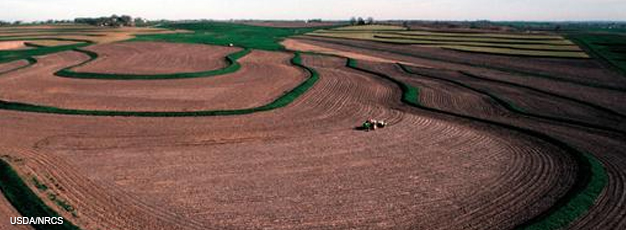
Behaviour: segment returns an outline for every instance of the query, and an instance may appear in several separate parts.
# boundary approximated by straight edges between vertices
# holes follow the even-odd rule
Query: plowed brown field
[[[608,90],[570,82],[527,75],[528,74],[513,73],[466,64],[460,64],[457,62],[449,62],[446,60],[453,60],[476,64],[484,59],[452,59],[425,55],[421,52],[410,52],[406,46],[402,46],[373,42],[324,38],[307,37],[301,41],[322,47],[334,49],[342,51],[348,51],[372,56],[398,60],[409,63],[423,65],[439,69],[448,70],[465,71],[478,74],[484,77],[517,83],[529,86],[584,101],[587,101],[626,114],[626,104],[622,102],[626,95],[626,91],[612,90]],[[561,70],[566,70],[572,73],[585,72],[593,72],[597,73],[593,75],[588,75],[584,77],[588,83],[598,82],[596,77],[607,79],[603,84],[614,86],[622,86],[626,87],[626,85],[621,85],[620,81],[626,81],[626,78],[620,76],[616,73],[611,72],[605,69],[594,69],[600,65],[591,59],[583,61],[588,63],[583,65],[558,66],[553,63],[547,64],[540,61],[530,65],[545,65],[544,68],[554,67]],[[525,62],[530,62],[535,58],[526,58]],[[490,55],[494,58],[504,58],[498,55]],[[592,70],[580,70],[586,66]],[[525,70],[525,68],[511,68],[515,70]],[[565,79],[580,79],[577,77],[569,77]],[[558,74],[557,76],[564,78],[566,75]],[[564,60],[552,60],[552,62],[560,62]],[[402,55],[404,54],[416,54],[414,55]]]
[[[208,71],[225,67],[227,64],[225,58],[228,54],[238,51],[241,48],[192,44],[188,44],[157,42],[122,42],[92,46],[85,49],[98,53],[98,58],[94,61],[73,69],[79,72],[110,73],[127,74],[159,74]]]
[[[53,73],[65,67],[79,63],[88,59],[86,55],[76,52],[70,51],[38,58],[38,63],[28,68],[13,72],[0,77],[0,98],[11,101],[17,101],[73,109],[117,110],[122,111],[178,111],[239,109],[257,107],[271,102],[299,84],[307,77],[307,73],[289,63],[293,55],[286,53],[259,51],[255,51],[239,60],[242,66],[240,70],[231,74],[200,78],[169,80],[154,80],[146,81],[140,80],[122,81],[73,79],[55,76]],[[212,59],[217,62],[221,62],[217,59]]]
[[[571,225],[572,229],[626,229],[626,169],[626,134],[624,92],[594,86],[612,80],[616,87],[626,83],[591,59],[583,61],[528,58],[498,58],[487,55],[458,54],[434,49],[325,38],[300,38],[286,41],[289,49],[329,53],[335,56],[302,54],[302,63],[319,72],[319,79],[309,90],[285,107],[243,115],[225,116],[162,118],[80,116],[0,110],[0,151],[35,190],[30,178],[35,177],[76,210],[75,217],[38,192],[46,204],[83,229],[163,230],[182,229],[511,229],[546,212],[575,185],[580,168],[571,152],[546,139],[480,120],[487,120],[544,133],[598,158],[607,170],[609,182],[592,208]],[[56,71],[89,60],[88,56],[79,52],[69,51],[38,57],[35,65],[0,75],[0,100],[76,109],[128,111],[183,111],[241,109],[266,105],[309,78],[307,71],[290,63],[293,53],[254,51],[238,60],[242,68],[231,74],[189,79],[119,81],[63,78],[53,75]],[[151,74],[205,71],[225,67],[224,57],[238,48],[182,44],[131,42],[98,45],[85,48],[100,54],[99,59],[73,70],[85,72]],[[357,58],[359,68],[383,74],[419,89],[419,104],[465,117],[416,108],[402,103],[402,92],[398,85],[377,75],[347,67],[345,57]],[[356,129],[367,118],[389,121],[388,127],[370,133]],[[514,70],[560,75],[565,81],[496,69],[489,66],[503,66]],[[0,219],[18,215],[5,199],[0,199]],[[26,61],[0,64],[0,72],[26,65]],[[0,224],[0,229],[20,229]]]
[[[24,41],[0,41],[0,51],[3,50],[10,50],[23,49],[28,47],[24,45]]]
[[[550,205],[571,184],[572,166],[568,155],[550,144],[526,135],[466,120],[461,120],[416,110],[400,103],[400,90],[388,81],[343,67],[346,59],[317,56],[304,56],[304,64],[319,71],[321,78],[311,90],[284,109],[241,116],[193,118],[119,118],[48,115],[3,111],[1,125],[7,129],[0,138],[3,151],[24,159],[24,166],[41,175],[51,175],[63,189],[63,197],[79,211],[75,223],[91,228],[126,229],[288,228],[296,229],[319,228],[372,228],[473,229],[511,227],[533,216]],[[392,126],[375,132],[363,132],[353,128],[369,117],[388,120]],[[70,64],[58,60],[80,60],[83,56],[70,52],[41,58],[42,66],[50,58],[61,67]],[[255,52],[247,57],[262,62],[273,59],[264,57],[283,54]],[[2,76],[10,80],[21,76]]]
[[[586,229],[599,226],[604,229],[620,229],[626,224],[623,217],[626,204],[622,201],[626,194],[621,188],[624,183],[623,157],[626,153],[624,149],[626,137],[622,134],[611,131],[533,117],[525,116],[507,111],[486,95],[475,92],[443,81],[431,79],[422,75],[411,75],[404,73],[394,65],[362,61],[362,66],[368,69],[384,73],[415,86],[421,89],[421,101],[431,107],[490,120],[498,121],[543,132],[566,142],[578,148],[595,155],[605,165],[609,178],[609,184],[599,198],[597,203],[586,216],[575,222],[572,229]],[[479,89],[488,89],[492,94],[500,96],[537,114],[541,113],[557,117],[577,120],[592,124],[601,125],[624,131],[624,117],[598,110],[592,107],[574,101],[547,95],[539,95],[534,91],[519,87],[479,82],[470,83],[470,78],[465,78],[462,82]],[[422,72],[440,77],[454,79],[449,73],[430,69],[413,68],[417,73]],[[570,92],[566,96],[572,98],[575,92]],[[483,74],[490,70],[482,69]]]
[[[4,63],[0,63],[0,73],[5,73],[16,69],[24,66],[28,64],[28,62],[24,60],[19,60],[17,61],[13,61]]]

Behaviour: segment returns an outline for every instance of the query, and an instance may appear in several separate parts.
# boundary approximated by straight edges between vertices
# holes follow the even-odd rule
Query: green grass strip
[[[484,54],[514,57],[539,58],[549,58],[572,59],[589,59],[589,56],[585,52],[581,51],[549,51],[521,49],[510,48],[488,47],[471,46],[461,45],[439,45],[438,47],[446,50],[450,50],[468,53]]]
[[[579,167],[590,173],[585,178],[586,185],[582,182],[577,181],[573,188],[563,197],[550,209],[538,216],[517,227],[517,229],[532,230],[551,230],[562,229],[568,226],[574,221],[583,216],[593,205],[608,183],[608,176],[602,163],[594,155],[584,152],[579,152],[580,156],[577,156],[577,161],[586,160],[586,163]]]
[[[91,51],[80,49],[75,49],[75,51],[89,55],[90,59],[79,64],[65,68],[56,72],[55,75],[68,78],[89,79],[125,80],[152,80],[175,79],[196,78],[213,76],[233,73],[239,70],[242,66],[236,61],[239,59],[250,53],[251,49],[246,49],[230,54],[225,58],[228,63],[228,66],[221,69],[197,72],[162,74],[150,74],[146,75],[134,74],[115,74],[103,73],[81,72],[74,71],[71,69],[90,63],[98,58],[98,54]]]
[[[424,77],[446,82],[456,85],[474,92],[480,94],[484,95],[490,98],[511,112],[526,116],[547,120],[568,124],[572,124],[584,127],[606,131],[615,132],[626,136],[626,132],[619,129],[594,124],[565,118],[536,114],[529,112],[510,101],[506,100],[487,90],[475,88],[471,86],[460,81],[452,80],[449,79],[421,73],[416,73],[411,70],[403,64],[398,63],[397,65],[406,73],[413,75],[419,75]],[[459,73],[467,77],[473,77],[473,75],[469,74],[459,71]],[[508,87],[514,87],[513,85]]]
[[[10,62],[15,60],[26,59],[35,56],[45,55],[74,49],[80,47],[86,46],[91,43],[77,43],[79,44],[74,44],[58,46],[47,47],[43,47],[31,49],[17,50],[10,50],[0,51],[0,63]]]
[[[40,113],[71,115],[100,116],[142,117],[183,117],[214,116],[239,115],[271,110],[283,107],[289,104],[307,91],[318,81],[319,77],[318,73],[313,69],[302,64],[301,60],[300,53],[295,53],[294,58],[290,59],[292,64],[304,69],[309,73],[310,77],[306,80],[291,90],[267,105],[248,109],[226,110],[185,111],[164,112],[136,111],[115,111],[69,109],[23,103],[18,102],[0,101],[0,109],[18,111]]]
[[[37,60],[35,58],[31,57],[26,57],[28,58],[22,59],[28,62],[28,64],[12,69],[2,72],[0,72],[0,75],[7,74],[7,73],[15,71],[26,68],[33,65],[37,63]]]
[[[2,159],[0,159],[0,189],[8,200],[23,217],[61,217],[59,214],[45,204],[26,184],[14,169],[10,165],[9,163]],[[81,229],[74,225],[68,220],[64,218],[62,225],[41,225],[33,224],[32,227],[38,230],[77,230]]]
[[[378,48],[365,45],[353,44],[346,44],[346,40],[356,40],[354,39],[344,38],[339,40],[322,40],[322,42],[356,48],[373,50],[375,51],[386,52],[406,56],[426,59],[430,60],[439,61],[462,65],[473,67],[476,67],[505,72],[525,77],[531,77],[548,79],[553,81],[570,83],[583,86],[602,89],[622,92],[626,92],[626,88],[622,87],[617,87],[612,85],[600,84],[565,78],[546,73],[541,73],[518,69],[514,69],[481,63],[473,63],[469,61],[453,60],[421,53],[400,51],[392,50],[384,48]],[[320,41],[315,39],[316,36],[307,35],[309,40]]]
[[[459,43],[480,43],[491,44],[514,45],[526,45],[530,46],[534,45],[553,46],[557,47],[568,46],[573,46],[577,48],[573,43],[568,43],[563,40],[523,40],[513,39],[491,38],[478,38],[474,37],[470,38],[452,38],[443,36],[423,36],[405,35],[393,33],[375,33],[374,37],[386,38],[395,39],[403,39],[419,41],[424,41],[447,42],[448,44]]]
[[[542,35],[520,34],[516,34],[482,33],[465,33],[443,32],[438,32],[418,30],[418,31],[395,32],[395,34],[407,35],[411,36],[420,37],[432,37],[430,36],[464,39],[468,38],[489,39],[514,40],[537,41],[561,41],[564,39],[560,36],[550,35]]]
[[[391,81],[398,85],[403,91],[402,101],[408,104],[423,110],[446,115],[457,117],[488,124],[515,131],[541,139],[558,147],[568,152],[576,162],[578,169],[575,182],[571,189],[568,190],[565,195],[559,198],[552,207],[535,217],[517,226],[516,229],[533,230],[551,230],[564,228],[587,212],[593,205],[601,193],[608,183],[608,176],[601,162],[591,154],[583,152],[572,146],[562,141],[544,133],[508,124],[437,109],[422,105],[419,101],[419,89],[409,85],[385,74],[361,68],[357,64],[355,60],[349,60],[346,65],[353,69],[374,75]]]
[[[411,86],[405,83],[394,78],[389,77],[385,75],[380,75],[375,72],[365,69],[358,67],[358,64],[356,60],[348,57],[347,66],[354,69],[376,75],[384,78],[397,84],[401,89],[403,93],[401,100],[405,103],[410,105],[417,106],[423,106],[419,102],[419,89]]]

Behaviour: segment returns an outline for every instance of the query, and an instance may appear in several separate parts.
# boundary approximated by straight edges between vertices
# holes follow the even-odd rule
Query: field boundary
[[[601,106],[582,100],[561,95],[547,91],[546,91],[529,86],[524,85],[512,82],[504,81],[493,79],[488,78],[464,71],[460,71],[458,72],[467,77],[485,81],[495,82],[496,83],[513,87],[521,88],[549,95],[553,97],[556,97],[573,102],[585,105],[619,117],[626,118],[626,115],[620,113],[611,109]]]
[[[414,107],[432,112],[462,118],[497,126],[529,135],[543,140],[565,150],[570,154],[577,164],[578,168],[574,185],[547,210],[517,226],[516,229],[531,229],[544,230],[559,229],[567,226],[585,213],[590,209],[606,186],[608,182],[608,176],[602,163],[591,154],[579,150],[560,140],[543,133],[529,129],[494,121],[437,109],[422,105],[419,101],[419,89],[409,85],[401,81],[384,74],[358,67],[356,61],[348,58],[347,67],[377,76],[390,81],[398,85],[403,90],[402,101]]]
[[[194,31],[193,33],[151,34],[138,35],[134,38],[127,41],[154,41],[184,43],[205,44],[228,46],[231,44],[238,47],[271,51],[283,51],[286,49],[279,43],[288,37],[302,34],[325,28],[333,28],[336,26],[305,28],[284,28],[242,24],[223,22],[187,22],[183,23],[172,23],[161,25],[160,28],[179,29],[183,30]]]
[[[176,79],[182,79],[206,77],[228,74],[238,71],[241,67],[240,63],[237,60],[245,56],[251,52],[251,49],[245,49],[229,54],[225,58],[228,64],[226,67],[220,69],[196,72],[175,73],[169,74],[123,74],[111,73],[79,72],[71,70],[74,68],[85,65],[97,59],[99,55],[95,52],[82,49],[74,49],[74,51],[88,55],[90,59],[81,63],[60,70],[54,73],[56,76],[68,78],[83,79],[130,80],[153,80]]]
[[[17,39],[18,40],[48,40],[71,41],[80,42],[75,44],[45,47],[40,47],[32,49],[20,50],[9,50],[0,52],[0,63],[4,63],[19,60],[30,58],[37,56],[46,55],[74,49],[81,47],[87,46],[93,44],[92,42],[84,40],[70,39],[63,39],[48,38],[44,39]],[[15,41],[16,39],[11,39],[9,40],[0,40],[1,41]]]
[[[13,102],[0,100],[0,109],[25,112],[70,115],[99,116],[139,117],[186,117],[217,116],[240,115],[272,110],[286,106],[306,92],[318,81],[319,75],[315,69],[302,64],[300,53],[295,53],[291,61],[292,64],[304,69],[309,73],[309,77],[304,81],[294,88],[290,90],[270,103],[259,107],[243,109],[227,110],[212,110],[190,111],[169,111],[165,112],[137,111],[118,111],[96,110],[67,109],[42,105],[38,105],[18,102]]]
[[[573,47],[577,46],[573,44],[556,44],[536,42],[521,42],[511,39],[513,41],[487,41],[475,40],[477,41],[469,40],[440,40],[432,38],[420,38],[420,36],[407,35],[401,34],[396,34],[404,36],[391,36],[387,34],[374,34],[374,37],[389,39],[396,39],[400,40],[404,39],[414,41],[442,42],[448,42],[440,44],[452,45],[456,45],[454,43],[488,43],[501,45],[505,46],[506,45],[546,45],[559,47],[563,46],[564,47],[568,46]],[[547,49],[545,50],[550,51],[563,51],[565,50]],[[507,39],[493,38],[500,40],[505,40]],[[580,52],[580,50],[576,50],[575,52]],[[435,35],[432,37],[440,37]],[[490,47],[486,44],[485,45],[486,47]],[[536,49],[529,49],[532,50],[538,50]],[[423,37],[428,37],[427,35]],[[558,41],[557,39],[553,41]],[[461,45],[467,45],[463,44]]]
[[[626,69],[623,68],[617,65],[614,61],[614,60],[618,60],[616,59],[611,60],[613,59],[608,58],[604,55],[597,51],[597,49],[593,48],[588,42],[583,39],[580,38],[581,35],[575,36],[577,35],[567,34],[566,37],[570,40],[575,43],[585,51],[593,57],[597,59],[605,66],[619,73],[623,76],[626,77]]]
[[[540,119],[548,120],[561,123],[577,125],[582,127],[617,133],[622,135],[626,135],[626,132],[621,130],[609,127],[602,126],[565,118],[562,118],[528,112],[523,109],[519,107],[514,103],[504,99],[491,92],[487,90],[478,89],[460,81],[447,79],[426,74],[418,73],[413,72],[404,65],[400,63],[396,63],[405,73],[413,75],[417,75],[436,80],[450,83],[467,89],[486,96],[492,99],[503,107],[511,112],[520,114],[520,115],[532,117]],[[468,76],[460,71],[456,71],[465,76]]]
[[[449,50],[459,52],[472,53],[492,55],[499,56],[518,57],[523,58],[552,58],[565,59],[580,60],[589,59],[589,57],[565,57],[567,56],[560,57],[552,56],[548,56],[533,54],[510,54],[496,53],[481,51],[458,48],[445,47],[447,45],[443,45],[439,47],[437,47],[445,50]],[[568,53],[584,53],[584,51],[568,51],[546,50],[537,50],[523,49],[519,49],[508,47],[498,47],[478,46],[474,46],[464,45],[462,46],[477,48],[482,48],[503,49],[507,49],[523,51],[551,52]]]
[[[563,38],[560,40],[533,40],[524,40],[493,38],[467,37],[458,37],[454,38],[446,37],[440,37],[435,34],[431,36],[414,36],[410,34],[403,34],[399,32],[392,33],[384,31],[368,31],[348,33],[344,32],[337,33],[330,30],[319,32],[313,32],[305,35],[322,37],[352,39],[403,45],[415,45],[446,48],[451,50],[468,51],[487,54],[493,54],[517,57],[539,57],[565,59],[587,59],[590,57],[575,44]]]
[[[314,39],[316,36],[307,35],[309,40],[334,44],[350,47],[391,53],[406,56],[419,58],[456,64],[504,72],[514,74],[519,76],[541,78],[561,82],[569,83],[582,86],[602,89],[621,92],[626,92],[626,87],[617,87],[606,85],[568,79],[544,73],[537,73],[494,66],[466,62],[464,61],[452,60],[434,57],[427,55],[421,55],[417,53],[413,53],[403,52],[373,47],[350,44],[343,43],[343,42],[324,40],[318,40]],[[351,39],[334,38],[330,39],[347,40]],[[329,39],[326,37],[320,37],[322,38]],[[303,38],[307,40],[307,37]]]
[[[434,36],[438,37],[459,38],[477,38],[492,39],[515,40],[523,40],[531,42],[534,41],[559,41],[564,39],[558,35],[557,36],[544,34],[545,35],[535,35],[529,36],[526,34],[502,34],[484,33],[480,32],[476,33],[475,32],[469,33],[455,33],[451,31],[445,32],[436,32],[421,30],[416,31],[393,32],[389,34],[395,34],[412,36],[416,37],[423,36]],[[532,37],[534,36],[540,36],[538,37]]]
[[[14,60],[17,61],[24,60],[28,62],[28,64],[12,69],[2,72],[0,72],[0,75],[6,74],[12,72],[29,67],[37,63],[38,62],[37,59],[36,59],[32,57],[28,57],[28,58],[18,60]]]
[[[42,199],[33,192],[19,175],[5,159],[0,159],[0,189],[5,197],[20,214],[25,217],[62,217],[53,209],[46,205]],[[63,218],[63,225],[41,225],[33,224],[32,227],[38,230],[80,230],[80,228],[71,223],[68,219]]]

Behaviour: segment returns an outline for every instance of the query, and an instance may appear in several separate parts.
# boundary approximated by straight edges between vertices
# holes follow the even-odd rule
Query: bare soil
[[[0,41],[0,50],[14,50],[27,49],[28,47],[24,45],[24,41]]]
[[[179,229],[270,228],[274,229],[347,228],[477,229],[511,227],[551,204],[551,198],[566,188],[572,171],[566,154],[552,145],[528,136],[466,120],[459,120],[410,108],[399,103],[400,90],[390,82],[343,67],[346,59],[317,56],[304,56],[304,63],[317,69],[321,76],[319,82],[307,93],[285,108],[272,111],[240,116],[191,118],[119,118],[48,115],[2,111],[0,123],[7,131],[0,134],[2,150],[25,159],[25,167],[42,174],[50,173],[64,190],[63,197],[79,211],[76,223],[90,228],[113,229]],[[354,128],[369,117],[390,121],[390,127],[374,132],[359,131]],[[453,224],[481,221],[476,225]]]
[[[73,69],[74,71],[83,72],[128,74],[162,74],[188,72],[197,72],[213,70],[222,68],[228,65],[225,58],[228,54],[239,51],[240,48],[194,44],[171,43],[161,42],[123,42],[121,43],[114,43],[91,46],[84,49],[95,52],[99,55],[97,59],[87,64]]]
[[[28,64],[28,62],[24,60],[16,60],[18,61],[13,61],[4,63],[0,63],[0,73],[3,73],[11,71],[24,66]]]
[[[620,112],[626,115],[626,104],[624,104],[622,98],[626,98],[626,92],[602,89],[563,81],[519,74],[514,74],[507,72],[484,68],[477,66],[446,62],[447,59],[436,60],[400,54],[396,52],[411,54],[407,49],[407,46],[399,45],[391,45],[382,43],[342,39],[320,38],[307,37],[306,39],[298,39],[311,44],[327,48],[358,53],[378,57],[391,58],[418,65],[426,65],[434,68],[446,70],[464,71],[499,80],[513,82],[581,100],[591,102]],[[590,81],[597,81],[593,78],[607,78],[601,73],[609,70],[592,70],[600,67],[587,67],[593,69],[586,72],[596,72],[596,75],[591,75],[585,76]],[[616,79],[623,77],[611,72],[610,79]],[[608,81],[603,83],[610,86],[613,81]],[[571,68],[578,68],[578,65],[572,65]],[[419,51],[414,54],[423,55]],[[541,65],[540,62],[535,65]]]
[[[423,56],[452,61],[460,61],[476,65],[485,65],[514,70],[555,75],[562,78],[595,84],[606,84],[610,81],[615,86],[626,86],[626,78],[618,73],[602,67],[601,63],[593,59],[542,58],[530,57],[523,57],[475,53],[471,53],[452,50],[414,45],[399,45],[368,41],[331,38],[311,37],[307,37],[308,40],[319,41],[329,41],[367,48],[373,48],[406,53],[413,53]],[[443,63],[452,64],[444,61]]]
[[[423,76],[405,74],[395,66],[387,64],[363,63],[366,68],[386,73],[398,79],[420,88],[421,101],[427,105],[444,110],[489,120],[502,122],[546,133],[586,152],[593,154],[605,165],[610,181],[606,191],[598,199],[598,204],[592,208],[588,214],[573,224],[572,229],[587,229],[599,226],[603,228],[618,229],[626,225],[623,220],[621,211],[626,204],[622,200],[625,195],[624,191],[619,189],[624,183],[623,178],[624,172],[621,158],[626,154],[624,147],[625,135],[613,132],[544,119],[540,119],[510,112],[498,105],[486,95],[475,92],[443,81],[433,80]],[[519,87],[506,87],[499,84],[488,84],[484,82],[478,83],[469,83],[472,87],[488,89],[495,95],[503,95],[506,99],[535,113],[542,113],[554,116],[575,119],[579,117],[589,123],[594,123],[622,130],[626,130],[623,125],[624,118],[616,118],[585,106],[549,96],[535,97],[535,93]],[[449,74],[441,73],[436,76],[444,76],[449,79]],[[436,70],[425,69],[429,74]],[[464,83],[470,82],[465,78]],[[549,109],[549,105],[555,106]]]
[[[85,229],[435,229],[510,229],[546,211],[573,186],[579,169],[570,153],[542,139],[479,121],[422,110],[401,103],[401,90],[394,84],[377,76],[345,67],[347,59],[323,55],[303,55],[303,63],[319,71],[320,79],[309,91],[284,108],[240,116],[169,118],[98,117],[72,116],[0,111],[0,153],[24,160],[16,166],[20,172],[34,173],[77,210],[77,218],[61,210],[63,215]],[[484,65],[548,73],[591,83],[622,83],[616,75],[591,61],[496,57],[377,43],[335,39],[302,38],[285,40],[287,47],[359,59],[359,67],[382,73],[420,89],[419,102],[428,107],[542,132],[598,158],[606,168],[610,182],[589,212],[571,225],[570,229],[626,229],[626,158],[623,92],[578,85],[552,79],[539,78],[480,67]],[[39,57],[36,65],[0,76],[0,99],[70,108],[145,111],[172,111],[244,108],[266,104],[307,78],[306,72],[289,64],[292,53],[254,51],[240,60],[242,67],[237,73],[206,78],[154,81],[117,81],[69,79],[53,76],[56,70],[87,60],[87,56],[74,51]],[[147,56],[158,59],[184,59],[175,49],[152,53],[150,48],[123,50],[112,44],[103,47],[121,58],[108,59],[111,70],[136,71],[137,66],[147,69],[156,63]],[[489,92],[533,114],[562,118],[623,131],[618,132],[523,114],[508,109],[488,95],[426,75],[462,82],[472,88]],[[389,121],[389,127],[371,133],[355,129],[365,120],[371,118]],[[0,217],[13,215],[12,209],[0,198]],[[463,71],[501,82],[477,80],[457,72]],[[136,65],[124,67],[123,57],[135,56]],[[400,69],[396,62],[407,64],[416,74],[409,74]],[[441,60],[398,54],[403,53],[428,54]],[[467,62],[481,65],[452,63],[445,60]],[[184,60],[175,65],[190,67]]]
[[[333,55],[360,60],[374,61],[378,62],[391,63],[399,63],[415,65],[415,64],[404,62],[399,60],[377,57],[354,52],[335,50],[337,49],[327,48],[323,47],[304,42],[300,40],[292,39],[287,39],[280,43],[287,49],[295,51],[310,52],[326,54]],[[420,65],[421,67],[428,68],[428,66]]]
[[[240,70],[231,74],[200,78],[169,80],[119,80],[115,81],[109,80],[75,79],[58,77],[52,74],[65,67],[79,63],[88,59],[86,55],[73,51],[69,51],[38,58],[39,62],[32,67],[4,75],[0,80],[0,97],[4,100],[25,102],[35,104],[74,109],[131,111],[186,111],[240,109],[258,107],[269,103],[295,87],[308,77],[308,73],[301,69],[290,64],[292,54],[277,52],[254,51],[238,61],[243,65]]]

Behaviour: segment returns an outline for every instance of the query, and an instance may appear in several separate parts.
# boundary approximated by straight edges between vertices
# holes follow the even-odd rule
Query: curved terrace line
[[[589,59],[588,55],[581,50],[562,49],[563,46],[553,46],[555,49],[545,48],[536,48],[514,47],[521,45],[531,46],[536,44],[502,44],[487,42],[478,42],[468,41],[460,42],[436,40],[415,39],[399,37],[388,37],[381,34],[372,34],[371,38],[364,38],[344,36],[332,36],[334,33],[327,33],[329,36],[321,34],[307,34],[307,36],[315,37],[358,40],[383,43],[397,45],[407,45],[434,46],[440,48],[444,48],[449,50],[498,55],[502,55],[516,57],[539,57],[565,59]],[[569,47],[577,48],[570,44]],[[474,49],[483,48],[479,50],[470,50]],[[550,44],[543,44],[542,45],[547,46]]]
[[[82,49],[75,49],[73,50],[88,55],[90,59],[81,63],[62,69],[54,73],[57,76],[69,78],[84,79],[129,80],[152,80],[175,79],[197,78],[228,74],[238,71],[241,67],[240,63],[237,60],[245,56],[251,52],[251,49],[244,49],[240,51],[232,53],[226,56],[227,66],[221,69],[205,71],[180,73],[164,74],[129,74],[82,72],[73,71],[72,69],[81,66],[85,65],[97,59],[99,55],[95,52]]]
[[[583,57],[561,56],[556,56],[555,57],[556,53],[567,55],[568,54],[587,54],[582,51],[566,51],[544,50],[539,50],[519,49],[507,47],[492,47],[480,46],[461,45],[457,48],[453,47],[455,45],[441,45],[441,49],[454,51],[459,52],[479,54],[486,54],[490,55],[501,56],[529,58],[548,58],[569,59],[578,60],[585,59],[589,59],[589,57]],[[517,53],[513,54],[492,52],[486,51],[475,50],[471,50],[468,48],[484,48],[503,49],[507,49],[521,52],[524,51],[534,52],[532,51],[541,52],[554,52],[555,54],[544,55],[538,54],[527,54]],[[463,49],[463,46],[469,49]],[[445,47],[450,46],[452,47]]]
[[[86,46],[93,44],[93,42],[85,40],[75,39],[49,38],[38,38],[34,39],[17,39],[20,40],[32,41],[35,40],[48,40],[69,41],[80,42],[76,44],[63,45],[55,46],[39,46],[34,49],[18,50],[12,50],[4,51],[0,52],[0,63],[3,63],[25,59],[33,58],[35,56],[45,55],[65,51]],[[13,41],[16,39],[5,40],[8,41]]]
[[[578,169],[575,182],[565,195],[559,198],[551,208],[536,216],[517,226],[516,229],[558,229],[566,226],[588,211],[592,206],[608,182],[608,176],[602,163],[591,154],[581,151],[558,139],[544,133],[529,129],[508,124],[461,114],[433,108],[423,105],[419,101],[419,89],[400,81],[385,74],[365,69],[359,67],[354,59],[348,59],[347,66],[353,69],[380,77],[390,81],[399,86],[403,92],[401,100],[407,104],[420,109],[432,112],[461,118],[484,123],[512,130],[532,136],[543,140],[565,150],[569,153],[576,162]]]
[[[406,56],[419,58],[462,65],[500,71],[517,75],[531,77],[547,79],[560,82],[564,82],[582,86],[602,89],[621,92],[626,92],[626,88],[580,81],[560,77],[544,73],[536,73],[527,71],[511,69],[483,64],[479,64],[462,61],[445,59],[417,53],[404,52],[385,49],[355,44],[348,44],[341,42],[324,40],[323,42],[345,46],[364,49],[368,49],[376,51],[387,52]],[[340,38],[333,38],[337,39],[351,40],[352,39]],[[309,37],[317,37],[310,35],[305,35]],[[321,38],[327,38],[326,36]]]
[[[519,34],[511,36],[494,36],[493,34],[477,33],[459,33],[452,35],[448,34],[454,32],[438,32],[424,31],[428,33],[421,34],[417,33],[411,33],[411,31],[406,31],[402,32],[392,32],[392,34],[406,35],[416,37],[427,36],[425,37],[432,36],[436,37],[457,38],[461,39],[466,38],[491,39],[514,40],[521,40],[533,42],[536,41],[559,41],[564,40],[563,38],[554,36],[549,38],[547,37],[535,37],[529,36],[525,34]],[[549,35],[538,35],[541,36],[551,36]]]
[[[67,38],[53,37],[56,36],[77,36],[98,37],[102,37],[105,35],[99,35],[77,34],[44,34],[42,35],[29,35],[21,36],[23,35],[17,36],[0,36],[0,41],[5,41],[26,40],[49,40],[70,41],[93,43],[92,41],[81,39]]]
[[[579,121],[570,119],[551,116],[532,113],[528,112],[516,105],[512,101],[506,100],[487,90],[482,90],[468,85],[462,82],[434,76],[420,73],[416,73],[407,68],[404,64],[397,63],[404,72],[413,75],[417,75],[436,80],[450,83],[464,88],[479,94],[485,95],[493,100],[504,108],[510,112],[525,116],[561,123],[577,125],[582,127],[594,129],[611,132],[618,133],[622,135],[626,135],[624,131],[610,127],[603,126]]]
[[[0,72],[0,75],[6,74],[12,72],[29,67],[37,63],[38,62],[37,59],[36,59],[32,57],[27,57],[29,58],[21,59],[28,62],[28,64],[11,69],[3,72]],[[18,60],[17,60],[15,61],[20,61]]]
[[[626,115],[611,109],[582,100],[570,97],[557,94],[547,91],[528,86],[516,83],[487,78],[471,73],[464,71],[457,71],[467,77],[481,80],[482,81],[488,81],[508,86],[513,87],[521,88],[540,93],[559,98],[573,102],[585,105],[602,111],[612,115],[621,117],[626,119]]]
[[[161,112],[151,111],[119,111],[97,110],[92,110],[70,109],[25,103],[0,100],[0,109],[6,110],[26,112],[54,114],[67,115],[102,116],[137,117],[188,117],[211,116],[223,116],[249,114],[257,112],[267,111],[279,108],[285,107],[310,89],[316,83],[319,78],[318,74],[313,68],[303,65],[301,61],[300,53],[295,53],[291,61],[292,64],[306,70],[309,74],[309,78],[294,88],[268,104],[259,107],[243,109],[229,110],[211,110],[189,111],[165,111]]]
[[[0,41],[4,42],[5,41],[29,41],[48,40],[67,41],[72,41],[77,42],[88,43],[93,44],[93,42],[89,40],[81,39],[67,38],[49,37],[41,36],[43,37],[38,37],[22,36],[24,37],[14,38],[9,38],[5,39],[5,37],[0,37]],[[51,35],[47,35],[45,36],[49,36]]]
[[[86,46],[93,43],[91,41],[79,39],[50,38],[36,38],[32,39],[23,39],[28,41],[45,40],[70,41],[79,42],[78,44],[74,44],[57,46],[44,46],[36,45],[25,41],[25,46],[36,47],[32,50],[27,50],[29,55],[22,55],[27,57],[20,59],[15,59],[10,57],[5,59],[0,56],[0,63],[4,63],[6,62],[13,61],[26,60],[29,64],[22,66],[9,70],[0,73],[0,75],[6,74],[12,72],[32,66],[38,62],[34,56],[43,55],[60,52],[78,47]],[[6,41],[11,41],[10,39]]]
[[[449,42],[441,44],[453,45],[456,43],[491,43],[495,45],[501,45],[499,46],[492,46],[495,47],[510,47],[508,45],[529,45],[527,46],[536,45],[542,45],[560,47],[578,47],[573,44],[558,44],[535,42],[515,42],[515,40],[509,41],[498,41],[476,40],[446,40],[430,38],[421,38],[418,36],[402,35],[404,36],[391,36],[383,34],[378,34],[374,33],[374,38],[380,38],[396,40],[409,40],[419,42],[419,41],[438,42]],[[563,51],[565,50],[553,49],[544,49],[550,51]],[[480,47],[492,47],[486,44]],[[580,50],[573,50],[577,52],[583,52]],[[536,49],[526,49],[529,50],[538,50]]]

